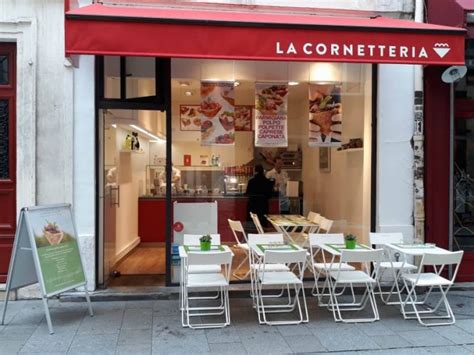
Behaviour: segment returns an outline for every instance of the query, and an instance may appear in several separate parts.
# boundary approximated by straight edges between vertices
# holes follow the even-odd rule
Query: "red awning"
[[[456,28],[381,17],[369,18],[320,17],[311,15],[197,10],[123,7],[95,4],[66,12],[66,55],[80,54],[204,58],[259,60],[316,61],[330,61],[347,62],[458,65],[464,64],[464,48],[465,30]]]

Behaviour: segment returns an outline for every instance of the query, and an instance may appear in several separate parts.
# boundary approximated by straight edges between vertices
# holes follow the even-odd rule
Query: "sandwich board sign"
[[[42,295],[48,327],[50,334],[54,333],[47,302],[48,298],[69,290],[84,286],[86,299],[88,303],[90,316],[93,314],[82,261],[77,240],[77,234],[70,204],[39,206],[23,208],[20,213],[17,231],[15,237],[6,286],[6,291],[1,324],[4,322],[10,291],[34,284],[39,283]]]

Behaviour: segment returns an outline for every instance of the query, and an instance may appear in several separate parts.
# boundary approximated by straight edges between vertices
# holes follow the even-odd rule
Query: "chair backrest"
[[[318,213],[311,211],[310,211],[307,216],[307,218],[309,221],[313,221],[314,218],[318,215],[319,215]]]
[[[311,233],[309,234],[310,246],[314,246],[319,247],[325,244],[330,244],[334,243],[335,244],[339,244],[344,243],[344,235],[341,233],[333,233],[321,234],[315,233]]]
[[[183,237],[183,244],[186,245],[198,245],[200,244],[200,240],[199,240],[202,236],[202,234],[196,235],[198,234],[184,234]],[[210,234],[211,238],[211,245],[220,245],[221,241],[220,234]]]
[[[284,243],[284,239],[283,234],[279,233],[269,233],[267,234],[249,234],[248,237],[248,244],[251,245],[263,244],[274,243]]]
[[[274,250],[266,250],[264,254],[264,264],[275,264],[298,263],[303,263],[306,261],[306,257],[307,253],[306,250],[294,250],[290,251]]]
[[[239,238],[238,233],[241,233],[243,236],[245,240],[245,243],[247,243],[247,236],[241,222],[240,221],[236,221],[229,219],[228,218],[228,222],[231,229],[233,233],[235,239],[238,244],[241,244],[241,242]]]
[[[460,251],[452,252],[447,251],[444,253],[428,253],[424,254],[421,264],[425,266],[448,265],[454,265],[460,263],[463,256],[464,251]]]
[[[319,214],[320,213],[315,213],[311,219],[309,218],[308,218],[310,221],[319,225],[321,221],[324,217]]]
[[[353,250],[343,249],[341,252],[341,262],[352,263],[367,263],[371,262],[374,263],[380,262],[384,260],[384,253],[383,249],[366,250],[362,249]]]
[[[399,232],[395,232],[397,233],[371,233],[369,234],[370,240],[370,244],[373,245],[384,245],[394,243],[402,243],[403,241],[403,234]]]
[[[218,252],[210,251],[202,252],[196,251],[198,252],[189,252],[187,255],[187,265],[230,265],[232,262],[232,254],[230,251],[222,252]]]
[[[333,220],[329,220],[329,219],[323,217],[319,223],[320,229],[319,227],[319,231],[324,230],[325,233],[329,233],[331,229],[334,222]]]
[[[264,230],[259,219],[258,215],[254,214],[255,213],[250,212],[250,215],[255,226],[259,234],[263,234],[264,232]]]

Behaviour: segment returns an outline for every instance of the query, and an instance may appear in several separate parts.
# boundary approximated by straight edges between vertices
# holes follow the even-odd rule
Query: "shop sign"
[[[255,125],[255,147],[288,147],[287,111],[288,101],[288,85],[284,84],[266,83],[256,83],[256,97],[255,106],[256,110]]]
[[[81,286],[86,286],[86,281],[78,245],[76,232],[70,204],[44,206],[25,208],[21,211],[11,259],[6,287],[6,298],[2,316],[2,325],[4,321],[9,291],[34,284],[39,283],[44,303],[50,334],[53,330],[46,300],[47,298]],[[92,316],[89,297],[86,290],[86,298],[89,303],[89,311]]]
[[[309,146],[340,146],[342,133],[342,115],[341,88],[341,84],[309,84]]]
[[[227,144],[234,144],[235,140],[235,94],[233,82],[218,82],[201,82],[201,103],[200,107],[201,127],[201,145]]]

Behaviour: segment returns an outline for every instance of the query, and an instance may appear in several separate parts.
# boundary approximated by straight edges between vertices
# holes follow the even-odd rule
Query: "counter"
[[[243,222],[247,221],[247,196],[243,195],[224,195],[193,196],[181,195],[173,196],[172,201],[183,202],[208,202],[217,201],[218,205],[218,231],[221,235],[221,242],[234,242],[235,239],[228,225],[228,219],[238,220]],[[144,196],[139,198],[138,223],[141,242],[148,243],[165,243],[166,229],[166,198],[163,196]],[[278,198],[271,198],[269,204],[269,214],[279,214],[279,203]]]

